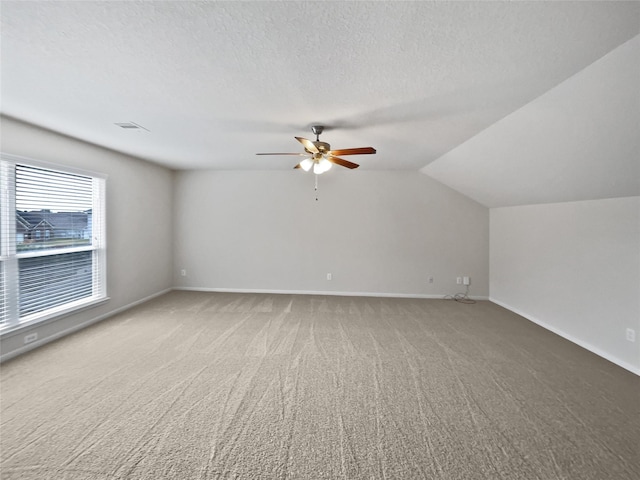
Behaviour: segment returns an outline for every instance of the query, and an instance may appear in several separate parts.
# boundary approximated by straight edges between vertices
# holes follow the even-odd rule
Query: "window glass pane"
[[[85,246],[92,245],[92,203],[93,197],[92,178],[79,175],[59,172],[21,165],[16,165],[15,179],[16,191],[16,244],[17,252]]]
[[[21,317],[39,312],[93,295],[92,268],[93,251],[89,251],[77,252],[19,259],[19,313]]]

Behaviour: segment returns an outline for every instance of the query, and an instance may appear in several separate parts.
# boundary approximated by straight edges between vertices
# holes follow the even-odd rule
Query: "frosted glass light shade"
[[[307,158],[300,162],[300,167],[305,171],[309,171],[314,164],[313,160],[309,158]]]
[[[332,163],[325,158],[323,158],[314,165],[314,170],[313,170],[315,174],[321,174],[327,171],[331,168],[332,164]]]

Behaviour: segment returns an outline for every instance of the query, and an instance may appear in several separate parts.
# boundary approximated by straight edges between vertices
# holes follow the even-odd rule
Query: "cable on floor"
[[[475,304],[476,302],[475,300],[471,299],[468,297],[469,289],[469,285],[466,285],[466,291],[463,293],[459,293],[452,295],[448,295],[444,297],[444,299],[449,300],[454,300],[461,303],[470,304]]]

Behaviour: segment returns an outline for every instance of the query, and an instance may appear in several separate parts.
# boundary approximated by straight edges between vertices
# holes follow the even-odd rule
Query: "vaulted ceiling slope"
[[[214,1],[138,2],[4,1],[0,4],[2,64],[2,114],[177,169],[290,169],[292,157],[255,157],[257,151],[299,151],[294,136],[312,137],[309,126],[318,122],[330,127],[321,138],[336,148],[375,146],[379,154],[356,158],[363,169],[419,170],[567,80],[639,33],[640,2],[542,2],[218,2]],[[119,128],[117,122],[133,122],[145,128],[136,130]],[[501,200],[481,199],[491,205]],[[539,168],[548,168],[544,158]]]
[[[636,36],[585,69],[426,166],[421,171],[489,207],[494,207],[600,199],[640,195],[640,36]]]

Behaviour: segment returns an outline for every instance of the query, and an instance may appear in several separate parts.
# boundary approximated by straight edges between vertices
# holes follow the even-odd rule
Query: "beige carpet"
[[[640,478],[640,378],[487,301],[470,305],[440,300],[174,292],[6,363],[1,368],[2,479],[183,479],[542,479],[611,480]]]

